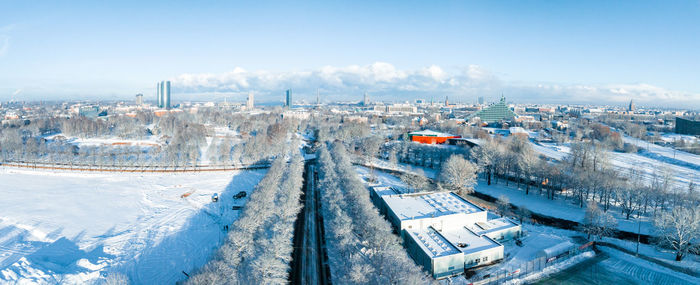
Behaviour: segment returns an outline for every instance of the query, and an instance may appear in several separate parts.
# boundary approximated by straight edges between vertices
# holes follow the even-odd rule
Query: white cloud
[[[442,98],[449,95],[452,101],[474,102],[480,95],[495,101],[503,93],[508,99],[516,102],[539,103],[581,103],[602,104],[627,102],[631,99],[643,104],[653,104],[663,106],[685,106],[700,107],[700,94],[669,90],[648,84],[615,84],[595,86],[590,85],[542,84],[517,84],[504,82],[491,72],[478,65],[472,65],[451,70],[446,70],[437,65],[411,70],[402,70],[388,63],[378,62],[366,66],[354,65],[343,67],[325,66],[315,70],[283,72],[251,71],[238,67],[229,72],[218,74],[183,74],[173,79],[174,88],[183,93],[243,93],[254,90],[261,100],[280,99],[284,89],[292,88],[301,99],[304,95],[313,96],[317,88],[334,100],[344,100],[359,99],[364,90],[370,93],[375,100],[400,101],[418,98]]]

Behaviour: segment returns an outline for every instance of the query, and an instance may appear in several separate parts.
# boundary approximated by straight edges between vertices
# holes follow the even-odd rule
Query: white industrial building
[[[398,230],[411,257],[438,279],[463,273],[465,269],[493,263],[504,258],[504,246],[498,242],[510,239],[521,235],[521,226],[509,219],[492,215],[490,220],[488,211],[451,192],[440,192],[403,194],[400,190],[389,187],[372,187],[371,198],[377,207]]]

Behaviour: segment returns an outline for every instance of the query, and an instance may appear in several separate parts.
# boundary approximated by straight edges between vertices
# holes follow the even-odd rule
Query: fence
[[[131,166],[109,165],[80,164],[60,163],[46,163],[28,162],[12,161],[10,162],[0,162],[0,166],[35,169],[58,170],[80,171],[99,172],[195,172],[218,171],[224,171],[250,169],[256,169],[269,168],[269,163],[246,164],[228,165],[212,165],[180,166],[157,166],[153,165],[147,166]]]
[[[498,284],[504,283],[512,280],[526,277],[534,273],[540,272],[546,268],[560,263],[585,251],[591,250],[592,242],[576,247],[573,247],[563,253],[553,256],[542,256],[508,269],[503,269],[493,273],[472,278],[470,283],[475,285]]]

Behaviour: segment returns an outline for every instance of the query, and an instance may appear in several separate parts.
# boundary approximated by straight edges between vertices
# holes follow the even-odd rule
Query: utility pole
[[[636,255],[634,256],[638,256],[639,254],[640,235],[641,225],[641,219],[642,218],[638,217],[638,236],[636,248]]]

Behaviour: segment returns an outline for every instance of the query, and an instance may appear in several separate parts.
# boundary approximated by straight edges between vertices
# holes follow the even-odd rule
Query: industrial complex
[[[434,277],[438,279],[461,274],[467,269],[494,263],[504,259],[504,247],[500,242],[521,236],[521,225],[507,218],[498,216],[472,203],[452,192],[405,193],[392,187],[376,186],[371,188],[370,195],[373,202],[379,210],[387,218],[400,234],[410,256]]]

